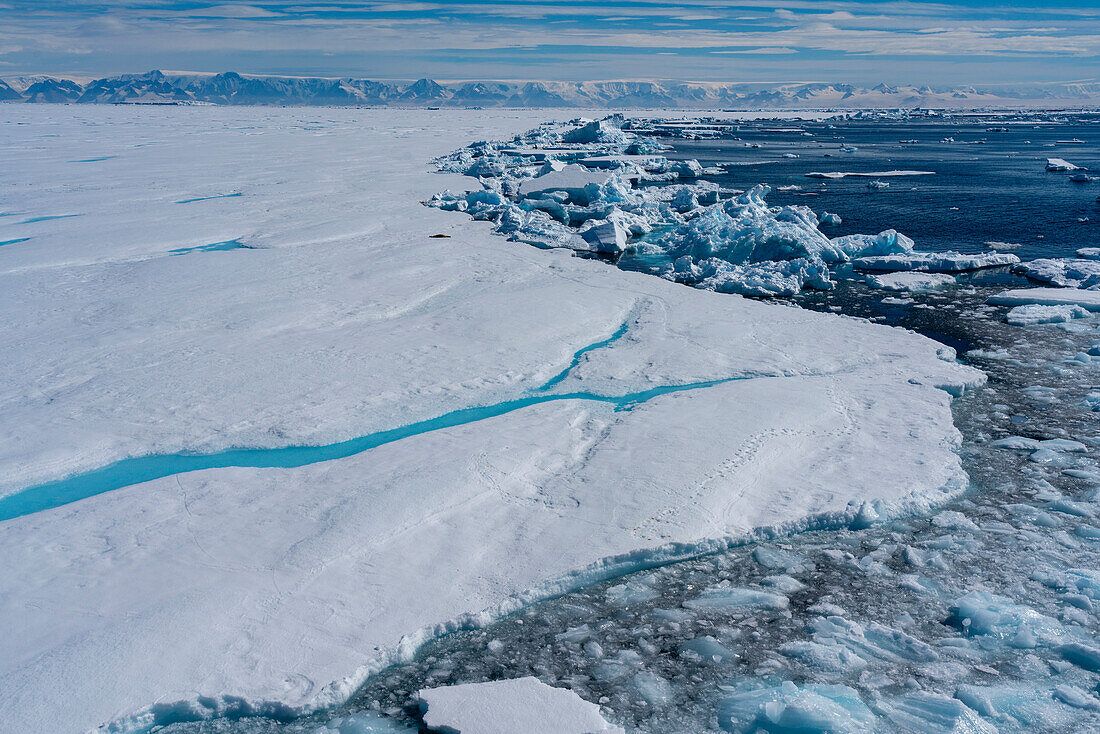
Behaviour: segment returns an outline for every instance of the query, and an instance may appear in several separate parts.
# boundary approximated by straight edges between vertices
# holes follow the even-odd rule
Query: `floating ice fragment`
[[[425,723],[431,729],[462,734],[580,734],[623,732],[604,720],[597,705],[583,700],[572,691],[551,687],[531,676],[517,679],[460,685],[420,690],[419,697]]]
[[[682,602],[685,607],[693,609],[758,609],[781,610],[788,608],[789,601],[786,596],[754,589],[719,585],[707,588],[696,598]]]
[[[712,636],[705,636],[692,639],[680,645],[679,651],[681,655],[688,657],[696,657],[705,661],[722,662],[740,657]]]
[[[912,252],[914,253],[861,257],[854,261],[855,266],[864,270],[883,271],[895,271],[906,270],[939,273],[959,272],[1018,263],[1020,258],[1012,254],[992,252],[993,253],[966,254],[955,252]]]
[[[838,214],[826,212],[823,212],[820,218],[820,226],[840,226],[842,223],[842,219]]]
[[[957,283],[955,277],[949,274],[915,272],[902,272],[868,276],[867,280],[868,284],[875,288],[892,291],[905,291],[917,293],[927,292]]]
[[[1093,672],[1100,672],[1100,649],[1083,643],[1071,642],[1060,646],[1056,649],[1063,659],[1086,670]]]
[[[995,305],[1015,306],[1029,304],[1052,305],[1078,305],[1092,312],[1100,312],[1100,290],[1086,290],[1071,288],[1028,288],[1004,291],[987,299],[987,303]]]
[[[1063,172],[1083,170],[1088,170],[1084,168],[1073,164],[1061,158],[1047,158],[1046,170],[1052,172]]]
[[[1081,709],[1096,710],[1100,709],[1100,700],[1075,686],[1064,684],[1055,687],[1053,691],[1054,698],[1072,707]]]
[[[1067,288],[1095,289],[1100,288],[1100,260],[1077,258],[1043,258],[1019,264],[1013,267],[1012,271],[1032,279],[1060,287]]]
[[[751,734],[760,730],[776,734],[853,734],[874,731],[875,717],[852,688],[836,685],[807,685],[801,688],[787,680],[780,686],[736,693],[723,700],[719,706],[718,721],[723,730],[737,734]]]
[[[639,603],[657,598],[658,594],[656,590],[652,588],[652,579],[633,579],[625,583],[610,587],[606,593],[608,600],[615,604],[624,606]]]
[[[973,591],[953,602],[950,608],[950,615],[947,621],[968,636],[980,635],[1006,641],[1011,647],[1033,648],[1032,637],[1046,644],[1061,640],[1065,633],[1060,623],[1028,607],[1014,603],[1007,598],[982,591]]]
[[[889,720],[904,731],[919,732],[935,732],[947,734],[996,734],[997,728],[985,720],[975,711],[967,706],[960,700],[933,693],[919,692],[882,702],[881,706]]]
[[[753,557],[755,561],[766,568],[773,569],[781,569],[789,573],[795,573],[806,570],[806,562],[804,557],[792,552],[765,546],[760,546],[753,550]]]
[[[1006,320],[1009,324],[1018,325],[1031,325],[1063,323],[1076,319],[1089,318],[1092,314],[1082,306],[1072,305],[1047,305],[1029,304],[1012,308],[1006,316]]]

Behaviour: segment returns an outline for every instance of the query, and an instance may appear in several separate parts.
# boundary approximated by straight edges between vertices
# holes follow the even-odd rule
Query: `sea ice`
[[[1012,268],[1013,272],[1025,275],[1030,279],[1048,283],[1061,287],[1100,290],[1100,260],[1081,258],[1049,258],[1020,263]]]
[[[1072,306],[1076,305],[1093,312],[1100,311],[1100,290],[1086,290],[1067,288],[1028,288],[1007,290],[988,298],[987,302],[994,305],[1015,306],[1032,304],[1041,305],[1065,305]]]
[[[1005,253],[996,253],[965,254],[957,252],[913,252],[897,254],[860,257],[854,261],[855,266],[864,270],[883,271],[917,271],[935,273],[951,273],[1012,264],[1020,262],[1017,256]]]
[[[1060,158],[1047,158],[1046,170],[1052,172],[1062,172],[1084,170],[1088,170]]]
[[[867,281],[870,286],[880,289],[899,292],[903,291],[916,293],[934,290],[957,283],[955,277],[949,274],[927,273],[910,271],[868,276]]]
[[[751,734],[762,731],[774,734],[861,734],[875,731],[875,717],[852,688],[836,685],[807,685],[800,687],[786,680],[779,686],[739,692],[725,698],[720,704],[718,720],[723,730],[737,734]]]
[[[579,734],[622,733],[622,729],[609,724],[603,717],[598,706],[583,700],[571,691],[546,685],[534,677],[450,686],[422,690],[419,695],[425,723],[431,729],[459,734]]]
[[[12,106],[3,140],[9,207],[33,214],[65,210],[82,216],[6,227],[32,241],[0,249],[1,371],[0,502],[25,492],[48,508],[3,520],[0,535],[0,675],[5,725],[19,731],[85,731],[101,725],[161,727],[178,711],[201,716],[244,710],[288,715],[343,701],[369,674],[410,657],[429,638],[482,625],[540,599],[646,567],[721,549],[759,533],[787,533],[811,527],[847,527],[869,501],[883,519],[926,510],[966,488],[950,401],[985,377],[955,361],[953,350],[911,332],[689,288],[549,250],[521,246],[491,234],[493,213],[530,218],[551,235],[581,236],[546,211],[520,209],[505,185],[534,178],[486,177],[477,196],[454,196],[483,220],[421,205],[442,188],[467,188],[474,148],[453,172],[436,173],[429,160],[476,139],[509,139],[543,119],[539,111],[325,110],[231,107],[173,111],[133,107],[44,108]],[[633,206],[661,217],[678,215],[616,182],[613,172],[595,207]],[[116,156],[117,178],[71,163],[90,147]],[[785,222],[831,251],[810,213],[793,210]],[[249,247],[172,257],[171,249],[236,239]],[[136,485],[128,471],[150,464],[167,469]],[[220,457],[221,466],[177,473],[196,457]],[[243,195],[185,204],[175,202],[228,189]],[[51,482],[67,478],[77,497],[51,494]]]
[[[1006,322],[1015,325],[1029,325],[1063,323],[1092,316],[1091,312],[1079,305],[1049,305],[1030,304],[1013,307],[1006,316]]]

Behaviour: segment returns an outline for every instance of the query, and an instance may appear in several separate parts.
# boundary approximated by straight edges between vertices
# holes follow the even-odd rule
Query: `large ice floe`
[[[768,209],[762,188],[733,200],[708,187],[640,194],[621,173],[584,184],[585,203],[560,190],[519,201],[512,159],[492,144],[466,149],[465,170],[439,175],[428,162],[472,140],[507,138],[540,122],[536,112],[103,107],[51,109],[11,107],[3,133],[5,239],[21,240],[0,250],[1,353],[0,494],[0,682],[3,728],[14,731],[136,731],[209,716],[290,715],[344,701],[364,679],[442,633],[477,626],[562,591],[761,537],[925,511],[966,488],[950,401],[984,376],[955,362],[952,349],[907,331],[700,290],[509,241],[491,233],[511,221],[522,239],[589,243],[580,228],[615,222],[635,239],[650,226],[664,247],[682,246],[693,268],[744,267],[752,278],[826,284],[824,265],[860,254],[908,250],[909,242],[896,233],[829,240],[804,208]],[[493,224],[420,205],[442,187],[464,187],[475,165],[486,183],[475,194],[438,198]],[[545,144],[583,146],[588,157],[610,143],[564,143],[544,127]],[[707,255],[707,250],[750,254],[737,264]],[[659,699],[660,682],[642,677],[637,684]],[[648,156],[647,142],[635,140],[622,152]],[[678,246],[669,229],[701,238]]]
[[[621,131],[622,118],[614,117],[571,128],[540,127],[510,141],[476,143],[439,160],[442,168],[479,178],[481,188],[459,193],[447,191],[432,197],[427,204],[446,210],[465,211],[475,218],[494,221],[498,232],[520,242],[616,256],[629,249],[664,265],[662,277],[709,290],[755,296],[791,296],[804,289],[832,289],[831,267],[853,261],[865,269],[955,272],[1020,262],[1016,256],[996,253],[976,255],[913,252],[913,240],[894,231],[829,238],[819,228],[838,224],[836,215],[818,215],[806,206],[770,207],[766,201],[771,187],[761,184],[746,192],[721,191],[714,183],[693,181],[704,172],[697,160],[672,161],[659,155],[660,142]],[[810,173],[811,177],[927,175],[927,171],[888,171],[874,174]],[[648,182],[665,182],[665,186],[642,186]]]

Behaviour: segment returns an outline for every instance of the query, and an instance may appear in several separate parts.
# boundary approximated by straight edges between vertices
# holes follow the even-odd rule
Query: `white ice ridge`
[[[458,685],[421,690],[419,696],[425,724],[433,730],[466,734],[623,734],[623,729],[610,724],[603,718],[597,705],[583,700],[572,691],[551,687],[532,677]]]
[[[65,108],[19,105],[0,134],[6,227],[25,242],[0,248],[0,403],[0,473],[4,494],[142,455],[330,444],[468,408],[551,394],[564,395],[411,435],[351,456],[294,468],[222,468],[169,476],[0,522],[0,681],[4,726],[16,731],[84,731],[113,720],[123,730],[216,713],[295,712],[340,701],[370,672],[409,655],[430,636],[486,621],[547,595],[753,537],[924,510],[964,487],[949,396],[983,380],[940,344],[903,330],[699,290],[494,237],[490,225],[419,204],[442,186],[462,187],[469,178],[435,173],[428,160],[475,139],[510,137],[545,118],[540,112],[374,110]],[[249,248],[192,248],[236,240]]]

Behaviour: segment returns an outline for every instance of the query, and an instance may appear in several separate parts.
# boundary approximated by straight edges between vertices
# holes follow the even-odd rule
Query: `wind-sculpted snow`
[[[136,730],[219,714],[287,716],[343,701],[372,672],[412,656],[422,643],[448,631],[476,627],[544,598],[643,568],[813,527],[848,527],[927,510],[965,488],[949,404],[984,376],[954,362],[954,351],[911,332],[694,289],[492,236],[493,225],[421,205],[439,188],[465,186],[462,173],[434,174],[429,161],[472,140],[508,138],[542,121],[533,113],[336,110],[174,109],[83,107],[66,112],[23,105],[0,140],[5,170],[5,239],[26,239],[0,249],[0,299],[3,303],[0,454],[3,496],[151,457],[232,456],[205,469],[187,463],[148,475],[115,475],[106,491],[0,522],[0,674],[5,726],[22,731]],[[666,210],[672,227],[687,223],[668,201],[647,200],[616,168],[593,205],[540,197],[568,208],[571,226],[512,200],[507,176],[490,176],[469,207],[493,207],[496,192],[516,216],[545,216],[547,236],[573,236],[610,201],[632,237]],[[303,465],[233,465],[291,449],[314,450],[449,415],[469,417]],[[660,680],[630,678],[653,702],[665,695]],[[700,206],[725,206],[715,188],[691,189]]]
[[[890,229],[876,235],[856,234],[831,239],[821,232],[818,215],[806,206],[770,207],[765,200],[771,187],[759,184],[747,192],[722,191],[712,183],[695,180],[706,172],[697,160],[672,162],[653,153],[662,147],[657,140],[624,132],[619,126],[629,122],[638,133],[655,131],[616,116],[561,130],[543,126],[507,143],[478,142],[439,160],[441,168],[478,178],[482,188],[459,194],[447,191],[430,198],[428,205],[450,211],[462,211],[477,219],[495,222],[496,231],[518,242],[617,256],[630,250],[665,263],[661,276],[709,290],[755,296],[791,296],[804,289],[832,289],[831,266],[855,261],[884,269],[972,268],[1020,262],[1014,255],[963,256],[913,252],[913,240]],[[667,135],[697,133],[693,123],[665,124],[659,129]],[[923,171],[893,171],[888,175],[920,175]],[[826,226],[836,226],[840,218],[829,214]],[[647,182],[670,183],[665,186],[638,186]]]

